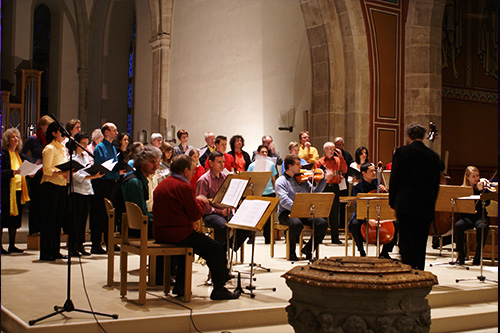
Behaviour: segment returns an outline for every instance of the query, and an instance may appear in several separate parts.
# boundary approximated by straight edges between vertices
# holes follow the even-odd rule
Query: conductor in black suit
[[[389,204],[395,210],[400,226],[399,246],[403,264],[410,264],[413,268],[424,270],[426,250],[429,229],[435,214],[435,203],[438,195],[441,165],[439,156],[422,142],[427,130],[419,123],[411,123],[406,130],[408,144],[397,149],[393,157],[390,184]]]

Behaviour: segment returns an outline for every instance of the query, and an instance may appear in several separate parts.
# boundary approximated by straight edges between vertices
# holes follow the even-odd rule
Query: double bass
[[[443,235],[452,230],[452,218],[450,212],[435,212],[435,216],[434,220],[431,225],[429,231],[429,235],[436,237]],[[430,122],[429,127],[428,139],[429,141],[429,147],[433,150],[432,146],[435,140],[438,135],[438,130],[434,122]],[[440,176],[440,185],[447,185],[449,177],[443,170]]]

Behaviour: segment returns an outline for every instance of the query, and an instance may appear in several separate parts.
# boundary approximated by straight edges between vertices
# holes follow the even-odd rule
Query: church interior
[[[497,184],[499,155],[498,106],[498,2],[493,0],[80,0],[1,0],[1,133],[12,127],[18,128],[23,140],[33,133],[39,117],[54,114],[62,123],[79,118],[83,132],[91,133],[107,122],[115,123],[119,132],[127,132],[132,140],[148,143],[152,133],[160,133],[167,142],[178,146],[177,130],[184,129],[189,133],[189,145],[204,147],[206,132],[227,136],[240,135],[245,139],[244,151],[256,151],[264,135],[270,135],[282,157],[287,156],[289,141],[299,141],[299,133],[308,130],[312,145],[323,155],[323,144],[342,136],[345,150],[353,154],[358,147],[368,147],[370,162],[391,163],[394,148],[406,145],[405,126],[416,121],[428,129],[434,123],[432,141],[426,136],[423,142],[441,156],[448,185],[462,185],[466,166],[475,165],[483,177]],[[36,249],[1,257],[2,332],[135,332],[198,332],[292,332],[285,309],[292,294],[281,275],[305,261],[291,264],[285,257],[285,237],[277,231],[274,257],[269,256],[269,246],[258,233],[254,260],[272,271],[256,271],[256,285],[277,288],[276,292],[256,290],[256,296],[229,302],[213,302],[208,299],[207,268],[196,260],[193,266],[193,300],[187,304],[162,293],[158,285],[148,290],[146,306],[136,304],[138,258],[130,257],[130,296],[120,299],[119,254],[115,256],[114,284],[106,286],[107,259],[103,255],[73,260],[73,295],[76,306],[87,308],[87,291],[94,311],[120,314],[118,319],[103,319],[76,312],[56,316],[31,326],[27,322],[52,311],[53,305],[64,300],[66,281],[66,262],[44,263],[38,260]],[[435,265],[428,268],[440,281],[427,298],[431,307],[431,332],[498,332],[498,283],[476,281],[456,283],[454,279],[477,277],[478,265],[466,269]],[[498,218],[491,217],[489,234],[484,252],[484,275],[489,279],[498,280]],[[320,245],[320,257],[357,255],[342,225],[342,246]],[[450,246],[434,249],[429,238],[426,263],[441,263],[451,256]],[[21,248],[27,248],[27,212],[16,238]],[[250,264],[251,245],[246,244],[244,264]]]

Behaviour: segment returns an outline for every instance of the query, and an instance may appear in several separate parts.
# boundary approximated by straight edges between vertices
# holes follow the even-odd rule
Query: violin
[[[492,192],[496,193],[497,191],[497,189],[498,183],[494,183],[485,178],[480,178],[479,182],[483,184],[483,189],[486,189]]]
[[[299,173],[295,175],[295,178],[298,183],[307,182],[305,181],[313,180],[316,182],[320,181],[324,178],[324,174],[322,170],[318,168],[316,169],[309,170],[303,169],[301,169]]]

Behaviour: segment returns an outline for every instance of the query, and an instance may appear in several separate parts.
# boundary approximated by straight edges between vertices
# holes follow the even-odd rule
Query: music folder
[[[126,172],[130,172],[135,170],[134,168],[130,166],[127,162],[122,161],[118,161],[120,162],[116,163],[112,170],[113,171],[126,170]]]
[[[56,164],[56,168],[62,171],[72,170],[73,171],[77,171],[84,168],[84,166],[78,162],[73,160],[74,161],[70,161],[57,165]]]

